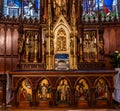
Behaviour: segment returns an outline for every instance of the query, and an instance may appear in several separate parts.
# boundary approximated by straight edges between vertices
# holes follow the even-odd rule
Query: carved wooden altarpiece
[[[113,77],[116,71],[110,70],[104,70],[103,55],[104,57],[104,41],[103,36],[98,36],[100,31],[93,29],[95,30],[85,30],[80,34],[79,30],[83,29],[78,29],[75,9],[75,0],[72,1],[72,7],[70,19],[68,21],[66,13],[61,12],[59,16],[53,16],[51,8],[52,6],[51,0],[48,0],[47,13],[47,18],[46,25],[41,25],[35,29],[29,28],[23,28],[24,33],[19,33],[18,46],[19,44],[19,55],[20,59],[19,64],[19,69],[8,73],[12,75],[12,88],[14,92],[14,96],[13,105],[21,107],[58,108],[79,108],[112,107],[112,103],[113,83]],[[98,57],[102,55],[102,58]]]

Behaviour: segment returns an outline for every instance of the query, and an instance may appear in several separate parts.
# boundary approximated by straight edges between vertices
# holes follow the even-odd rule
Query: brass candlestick
[[[38,50],[37,39],[37,35],[35,35],[35,40],[34,53],[34,61],[32,62],[36,63],[37,61],[37,56]]]
[[[27,37],[26,41],[25,50],[26,53],[25,62],[30,62],[28,61],[29,53],[29,39]]]
[[[87,62],[90,62],[90,52],[88,47],[87,49],[87,53],[86,51],[87,60],[86,58]]]
[[[97,43],[95,43],[95,62],[98,62],[97,54],[98,56],[97,51]]]
[[[82,48],[82,44],[80,44],[80,62],[83,62],[83,55]]]

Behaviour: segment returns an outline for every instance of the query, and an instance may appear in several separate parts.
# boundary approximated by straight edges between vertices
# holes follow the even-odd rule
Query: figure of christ
[[[68,88],[69,89],[68,85],[64,83],[64,79],[63,82],[61,85],[61,91],[60,89],[61,97],[61,101],[67,101],[67,98],[68,94],[67,96],[68,92]]]

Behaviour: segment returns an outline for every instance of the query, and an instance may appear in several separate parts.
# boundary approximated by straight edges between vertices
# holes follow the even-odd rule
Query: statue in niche
[[[62,29],[61,28],[58,32],[57,37],[57,51],[66,51],[67,50],[66,47],[66,34],[64,30]]]
[[[62,14],[62,15],[66,16],[67,14],[67,10],[68,0],[53,0],[53,7],[55,16],[58,17]]]
[[[90,38],[88,34],[85,34],[84,41],[84,47],[85,59],[87,62],[90,62],[90,56],[89,58],[90,50]]]
[[[96,38],[97,37],[93,36],[89,39],[91,39],[90,42],[90,59],[94,59],[95,58],[96,48]]]
[[[67,80],[63,79],[62,81],[61,79],[59,86],[57,88],[57,102],[65,102],[65,103],[69,102],[70,98],[69,99],[70,95],[70,88],[67,82]]]
[[[24,50],[25,42],[23,37],[19,37],[18,40],[18,52],[21,56],[23,54]]]
[[[97,40],[95,34],[95,33],[96,32],[93,31],[85,33],[84,38],[84,59],[88,62],[95,61],[96,57],[95,59],[97,52]]]

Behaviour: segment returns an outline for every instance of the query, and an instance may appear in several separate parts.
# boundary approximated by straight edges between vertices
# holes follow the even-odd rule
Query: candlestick
[[[27,37],[26,43],[28,44],[29,43],[29,39]]]
[[[94,43],[96,43],[96,37],[94,40]]]
[[[35,39],[37,39],[37,35],[35,35]]]
[[[86,34],[86,38],[88,39],[88,34]]]
[[[80,38],[80,45],[82,42],[82,38]]]

